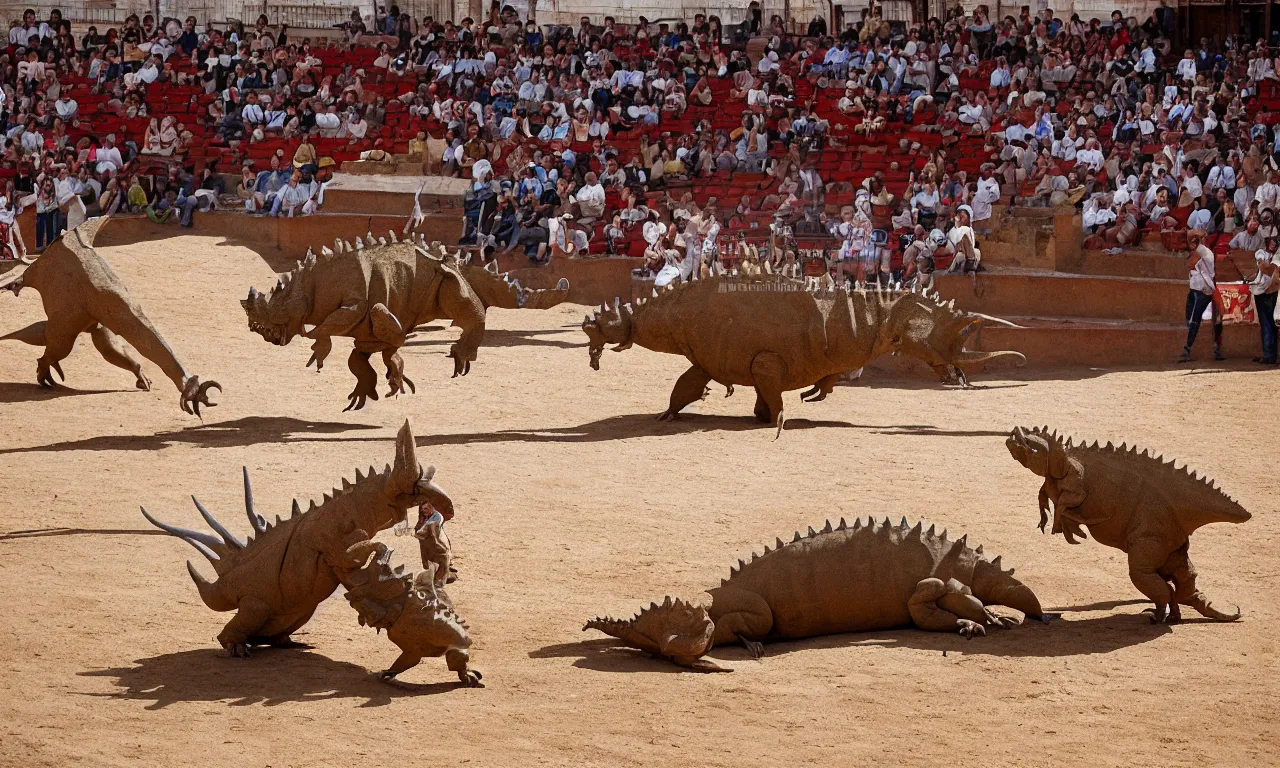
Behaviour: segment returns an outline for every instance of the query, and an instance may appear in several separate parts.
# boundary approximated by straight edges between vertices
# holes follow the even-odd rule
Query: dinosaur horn
[[[968,363],[976,363],[1007,356],[1017,357],[1022,363],[1026,363],[1026,357],[1022,353],[1008,350],[1003,351],[981,352],[973,352],[966,350],[961,350],[961,355],[957,362]]]
[[[205,520],[222,538],[225,543],[238,549],[244,548],[247,545],[224,527],[193,495],[191,498],[201,515]]]
[[[217,562],[221,558],[210,548],[223,546],[222,542],[212,535],[175,526],[162,522],[150,515],[144,507],[140,507],[143,515],[147,520],[160,529],[187,542],[212,562]]]
[[[246,512],[252,527],[260,534],[265,533],[268,529],[265,519],[260,516],[256,513],[251,484],[247,466],[242,466]]]
[[[1020,329],[1026,327],[1017,324],[1005,319],[992,316],[981,313],[973,312],[966,313],[967,314],[980,320]]]

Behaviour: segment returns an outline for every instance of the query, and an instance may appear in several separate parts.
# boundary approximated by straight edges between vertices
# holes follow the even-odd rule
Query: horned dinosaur
[[[606,343],[617,352],[638,345],[651,350],[685,356],[692,366],[679,377],[671,393],[669,407],[658,418],[674,419],[685,406],[705,396],[707,384],[713,380],[724,386],[751,385],[756,389],[755,415],[763,422],[776,424],[779,434],[785,422],[782,392],[812,386],[802,397],[811,402],[824,399],[843,375],[882,355],[901,352],[923,360],[942,376],[950,368],[1007,356],[1026,359],[1014,351],[976,352],[963,349],[968,339],[985,321],[1013,324],[984,315],[955,310],[953,302],[943,304],[932,294],[878,288],[849,290],[820,283],[809,284],[779,276],[765,278],[721,276],[670,287],[634,304],[604,306],[581,324],[589,339],[590,365],[596,370]]]
[[[163,523],[142,509],[146,520],[193,546],[212,563],[218,579],[208,582],[188,560],[187,567],[205,605],[216,611],[237,611],[217,637],[222,646],[235,656],[248,656],[252,644],[287,645],[291,634],[308,621],[320,603],[334,592],[341,580],[340,571],[359,569],[379,547],[370,539],[379,532],[407,520],[407,510],[428,503],[436,509],[453,512],[450,497],[433,482],[434,466],[424,470],[416,459],[414,437],[407,421],[397,434],[395,463],[378,472],[371,467],[366,475],[357,470],[354,484],[347,480],[305,511],[295,499],[290,518],[270,523],[256,512],[247,468],[243,471],[246,512],[256,537],[241,541],[193,497],[199,513],[218,536]]]
[[[495,260],[486,265],[477,264],[470,255],[461,261],[463,274],[486,309],[493,307],[508,309],[549,309],[567,300],[570,286],[567,278],[561,278],[553,289],[531,289],[523,287],[518,280],[507,273],[499,273]]]
[[[378,400],[377,376],[368,359],[379,351],[387,368],[388,396],[416,389],[406,376],[399,351],[416,325],[447,317],[463,332],[450,349],[455,376],[468,374],[485,331],[485,307],[462,273],[456,254],[447,254],[441,246],[429,251],[424,241],[401,241],[390,231],[390,241],[369,234],[367,243],[356,237],[354,246],[338,239],[334,251],[325,246],[318,255],[311,249],[293,270],[281,276],[268,295],[251,288],[246,299],[241,301],[251,329],[268,341],[284,347],[298,334],[313,339],[311,363],[321,370],[335,336],[350,337],[355,343],[347,364],[358,381],[345,410],[361,409],[368,399]]]
[[[1189,537],[1198,527],[1215,522],[1244,523],[1251,515],[1211,480],[1150,452],[1125,445],[1075,444],[1047,428],[1015,428],[1005,442],[1010,454],[1022,465],[1044,479],[1039,495],[1042,532],[1047,524],[1051,504],[1053,512],[1052,534],[1060,533],[1073,545],[1077,538],[1088,538],[1080,526],[1085,526],[1098,542],[1127,552],[1131,582],[1155,604],[1151,618],[1154,623],[1174,623],[1180,620],[1180,605],[1188,605],[1207,618],[1231,622],[1241,616],[1238,606],[1234,615],[1217,610],[1196,586],[1196,572],[1189,559]]]
[[[465,620],[458,616],[449,597],[442,587],[437,586],[434,572],[431,568],[415,575],[404,573],[403,565],[392,569],[389,564],[392,550],[379,543],[377,552],[364,567],[356,570],[339,570],[339,576],[346,590],[344,596],[357,611],[360,625],[387,631],[388,638],[401,649],[401,654],[389,668],[379,674],[382,679],[389,680],[418,664],[422,658],[444,656],[449,669],[457,673],[464,685],[483,688],[481,672],[469,667],[469,649],[472,643]]]
[[[96,349],[107,362],[135,374],[137,389],[150,390],[151,382],[142,370],[142,363],[133,350],[159,366],[180,392],[180,408],[199,417],[201,406],[215,406],[208,398],[209,389],[222,389],[216,381],[201,382],[198,376],[189,374],[110,265],[94,248],[95,239],[107,217],[92,218],[65,234],[36,260],[22,259],[27,269],[2,285],[17,296],[24,287],[39,291],[47,319],[0,338],[46,348],[37,362],[36,382],[43,387],[55,387],[52,371],[66,381],[59,362],[69,355],[80,333],[88,333]]]
[[[985,626],[1014,627],[1020,620],[995,614],[987,605],[1003,605],[1042,620],[1046,618],[1034,593],[1002,568],[1000,556],[988,562],[980,546],[970,549],[966,536],[954,541],[931,525],[926,532],[921,522],[911,528],[904,517],[899,524],[871,519],[826,524],[821,531],[796,532],[790,543],[777,539],[775,548],[739,561],[719,587],[710,590],[710,607],[668,597],[661,605],[654,603],[629,620],[593,619],[583,628],[600,630],[642,650],[699,671],[728,671],[701,657],[714,646],[742,642],[753,657],[760,658],[764,641],[793,640],[828,634],[912,627],[933,631],[955,631],[964,636],[985,635]]]

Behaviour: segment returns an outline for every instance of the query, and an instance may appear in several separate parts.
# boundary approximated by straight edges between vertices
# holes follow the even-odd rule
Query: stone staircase
[[[998,213],[989,232],[978,236],[985,270],[976,276],[944,275],[936,282],[941,295],[963,309],[993,315],[1017,323],[1021,328],[988,325],[969,347],[984,350],[1011,349],[1027,355],[1027,367],[1109,367],[1165,365],[1174,363],[1185,341],[1185,304],[1188,287],[1184,253],[1169,253],[1156,238],[1117,254],[1082,249],[1081,223],[1075,209],[1013,209]],[[1224,350],[1228,357],[1250,359],[1260,351],[1257,325],[1238,325],[1225,327]],[[1193,353],[1199,361],[1211,360],[1212,331],[1205,323]],[[1239,275],[1229,261],[1219,261],[1219,280],[1239,280]]]

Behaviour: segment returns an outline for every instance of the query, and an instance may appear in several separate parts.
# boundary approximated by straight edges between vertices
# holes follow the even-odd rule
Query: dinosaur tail
[[[1185,603],[1207,618],[1219,621],[1229,622],[1238,620],[1242,616],[1240,608],[1236,605],[1234,614],[1225,613],[1213,607],[1210,600],[1201,591],[1196,591]]]
[[[46,337],[45,333],[46,321],[39,321],[19,330],[0,337],[0,341],[5,340],[16,340],[34,346],[44,346],[46,342]]]
[[[196,569],[189,560],[187,566],[188,571],[199,592],[203,602],[211,609],[215,611],[226,611],[234,609],[236,606],[225,599],[218,593],[215,583],[207,581]]]
[[[628,640],[635,621],[619,620],[608,617],[598,617],[587,621],[582,630],[594,629],[603,633],[619,639]]]

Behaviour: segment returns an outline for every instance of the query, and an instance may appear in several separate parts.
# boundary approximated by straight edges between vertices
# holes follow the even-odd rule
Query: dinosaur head
[[[630,304],[621,304],[620,299],[615,299],[613,306],[602,305],[594,317],[585,317],[582,328],[589,338],[590,365],[593,369],[598,370],[601,355],[606,344],[615,344],[613,351],[622,351],[632,346],[633,322],[633,312]]]
[[[1039,600],[1032,590],[1014,578],[1014,569],[1003,571],[1000,556],[991,561],[981,558],[975,562],[971,588],[974,596],[986,604],[1002,605],[1022,612],[1031,618],[1039,618],[1043,615]]]
[[[596,629],[621,640],[628,645],[651,654],[675,661],[681,665],[704,671],[728,671],[713,663],[700,658],[712,648],[715,628],[706,608],[697,604],[668,596],[661,605],[654,603],[628,620],[617,620],[610,618],[597,618],[587,622],[583,629]]]
[[[981,352],[966,350],[965,345],[972,335],[988,322],[1019,327],[1008,321],[981,314],[955,310],[954,302],[940,303],[931,295],[913,292],[897,293],[890,301],[887,320],[882,324],[876,352],[902,353],[920,359],[944,377],[953,368],[975,364],[999,357],[1015,357],[1025,361],[1025,356],[1015,351]]]
[[[367,521],[369,526],[363,529],[371,532],[388,528],[407,520],[408,511],[428,505],[448,520],[454,513],[454,505],[448,494],[432,481],[436,469],[432,466],[424,467],[417,461],[415,439],[407,420],[397,435],[395,463],[385,477],[381,493],[385,506],[376,513],[380,518],[375,521]]]
[[[569,281],[561,277],[555,288],[542,290],[523,287],[518,280],[505,273],[498,273],[496,261],[483,266],[468,261],[463,263],[462,274],[486,308],[493,307],[509,309],[545,309],[553,307],[567,300],[569,289]]]
[[[309,252],[307,259],[299,263],[296,269],[281,276],[269,294],[264,294],[251,287],[247,298],[240,302],[247,316],[250,329],[263,337],[267,341],[280,346],[286,345],[296,336],[305,332],[305,322],[311,308],[310,298],[303,286],[307,274],[315,263],[315,255]]]
[[[1012,457],[1025,467],[1037,475],[1046,478],[1050,476],[1049,466],[1051,445],[1058,442],[1045,432],[1037,428],[1025,429],[1021,427],[1015,427],[1006,440],[1006,446]]]

